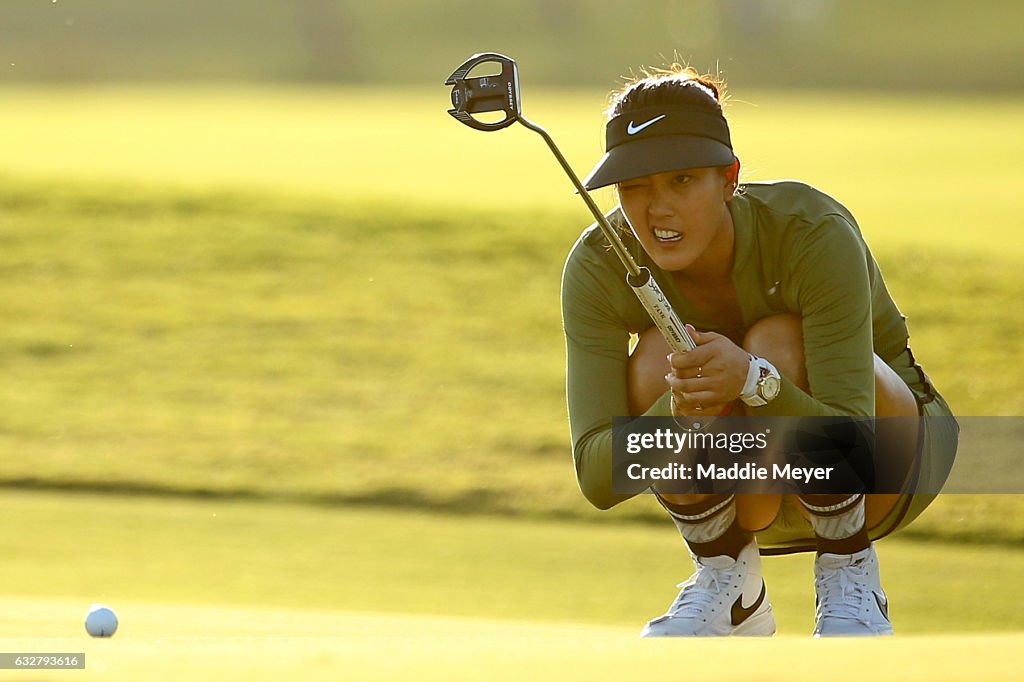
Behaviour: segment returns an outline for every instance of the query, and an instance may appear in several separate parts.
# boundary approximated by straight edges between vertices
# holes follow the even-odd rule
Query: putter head
[[[519,118],[521,111],[517,63],[512,58],[496,53],[478,53],[471,57],[454,71],[444,84],[452,86],[451,100],[453,108],[448,110],[449,114],[462,123],[477,130],[492,131],[504,128],[512,124]],[[497,64],[500,68],[499,74],[475,78],[466,78],[467,74],[477,66],[489,63]],[[503,110],[505,118],[496,122],[482,122],[471,114]]]

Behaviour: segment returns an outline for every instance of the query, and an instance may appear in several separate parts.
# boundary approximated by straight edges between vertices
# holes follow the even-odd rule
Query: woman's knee
[[[805,391],[809,391],[803,343],[802,318],[792,312],[766,316],[754,323],[744,337],[743,348],[754,355],[764,358],[773,364],[780,373]]]
[[[918,416],[918,407],[916,399],[907,385],[892,368],[875,354],[874,361],[876,416]]]
[[[639,334],[639,339],[628,360],[627,382],[629,406],[631,415],[640,415],[647,411],[656,400],[669,389],[665,377],[669,370],[667,357],[671,350],[667,343],[655,326]]]

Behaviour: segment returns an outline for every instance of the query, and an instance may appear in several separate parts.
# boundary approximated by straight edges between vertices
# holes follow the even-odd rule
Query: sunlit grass
[[[9,482],[244,494],[508,513],[595,517],[577,491],[569,456],[558,291],[562,260],[588,217],[540,139],[519,127],[487,135],[459,126],[445,114],[446,89],[436,91],[296,88],[212,89],[124,87],[0,88],[0,317],[6,325],[0,339],[0,478]],[[1014,198],[1024,170],[1020,163],[980,163],[979,150],[997,149],[1011,161],[1024,154],[1020,136],[1009,135],[1024,109],[1022,100],[741,92],[730,106],[736,143],[749,180],[797,176],[837,195],[857,214],[900,308],[908,317],[915,353],[958,414],[1024,414],[1020,375],[1005,364],[1021,354],[1021,227]],[[526,113],[549,128],[581,174],[601,151],[600,93],[540,90],[525,92]],[[964,537],[980,522],[983,537],[1023,538],[1016,498],[943,498],[914,528]],[[655,508],[638,502],[608,518],[655,517]]]
[[[692,572],[692,562],[674,527],[666,520],[655,526],[521,519],[274,503],[4,491],[5,524],[0,532],[0,548],[7,559],[0,564],[0,595],[41,600],[57,599],[80,604],[80,611],[37,627],[6,615],[0,625],[0,637],[80,635],[82,615],[90,603],[174,605],[314,610],[455,616],[493,621],[572,622],[626,628],[631,639],[646,620],[662,612],[676,594],[674,586]],[[903,635],[1024,630],[1024,616],[1016,606],[1024,551],[1002,547],[969,546],[953,552],[948,544],[909,542],[897,536],[877,544],[896,629]],[[814,626],[813,554],[763,558],[766,580],[781,635],[807,636]],[[162,631],[122,614],[123,635],[172,636],[184,634],[167,625]]]
[[[369,199],[444,206],[453,216],[469,205],[501,213],[534,206],[557,207],[588,220],[570,185],[538,136],[518,126],[489,135],[473,131],[449,118],[447,88],[190,88],[126,86],[49,88],[7,87],[0,89],[0,173],[49,180],[106,180],[195,189],[226,188],[314,198]],[[1014,133],[1024,112],[1024,101],[1010,97],[969,100],[950,97],[770,91],[736,92],[729,108],[735,145],[749,179],[798,178],[826,190],[851,206],[873,244],[932,244],[943,250],[1022,255],[1013,198],[1024,179],[1024,142]],[[548,128],[578,173],[583,174],[602,153],[604,92],[525,89],[524,114]]]

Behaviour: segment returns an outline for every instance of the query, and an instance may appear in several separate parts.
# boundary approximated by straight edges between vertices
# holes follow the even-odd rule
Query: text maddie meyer
[[[633,480],[653,481],[658,480],[696,481],[709,480],[768,480],[794,482],[808,482],[812,480],[830,480],[834,466],[801,467],[790,464],[781,465],[776,463],[769,467],[748,462],[744,464],[736,463],[726,466],[715,464],[696,464],[692,466],[676,463],[671,463],[661,467],[650,467],[637,463],[630,464],[626,471],[628,477]]]

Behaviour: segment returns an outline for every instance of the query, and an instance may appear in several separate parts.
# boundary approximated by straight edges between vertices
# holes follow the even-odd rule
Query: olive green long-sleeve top
[[[880,272],[851,213],[836,200],[810,186],[792,181],[745,184],[729,204],[735,231],[733,279],[746,329],[765,316],[789,311],[801,316],[810,396],[785,378],[778,398],[753,412],[759,415],[868,416],[874,412],[873,352],[888,362],[906,349],[908,336],[905,320],[887,291]],[[629,335],[649,329],[653,323],[626,282],[624,268],[595,224],[585,230],[570,252],[562,276],[562,314],[567,347],[567,396],[576,472],[582,492],[594,506],[606,509],[632,496],[612,492],[612,417],[628,415],[627,372]],[[630,232],[624,240],[639,264],[648,266],[681,319],[701,330],[725,333],[706,320],[675,287],[673,278],[654,264]],[[667,390],[645,415],[671,416],[670,394]],[[612,224],[629,230],[618,209],[610,214]]]

